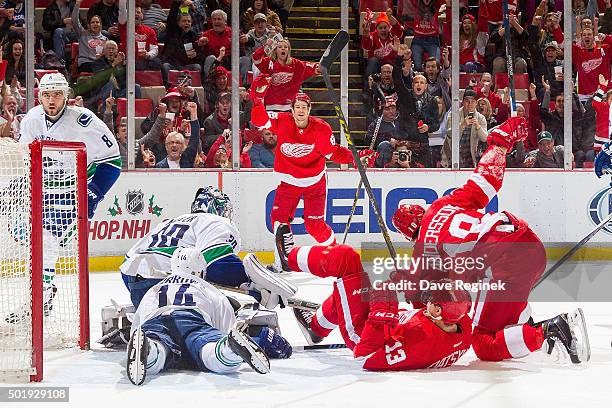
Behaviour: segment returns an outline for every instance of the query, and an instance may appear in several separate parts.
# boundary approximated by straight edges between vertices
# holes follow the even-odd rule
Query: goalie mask
[[[181,247],[174,252],[171,261],[171,273],[179,273],[191,274],[203,279],[206,277],[206,265],[202,254],[194,248],[186,247]]]
[[[194,200],[191,205],[191,213],[207,213],[216,215],[231,219],[233,210],[231,202],[228,196],[212,186],[206,186],[208,187],[198,189]]]

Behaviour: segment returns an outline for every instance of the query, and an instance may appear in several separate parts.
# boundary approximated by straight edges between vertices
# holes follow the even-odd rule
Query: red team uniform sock
[[[488,361],[501,361],[507,359],[524,357],[530,353],[541,348],[544,340],[544,336],[542,327],[534,327],[528,324],[509,326],[495,333],[483,332],[473,332],[473,348],[476,354],[481,360]]]

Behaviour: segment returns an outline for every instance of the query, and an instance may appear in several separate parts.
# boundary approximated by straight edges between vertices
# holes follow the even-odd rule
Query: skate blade
[[[146,376],[146,368],[142,361],[142,354],[145,338],[143,331],[139,328],[134,333],[131,340],[131,347],[128,345],[128,351],[127,372],[128,378],[132,384],[139,386],[144,383]]]
[[[589,361],[591,356],[590,343],[589,341],[586,323],[583,312],[581,308],[577,308],[577,309],[568,314],[568,323],[572,331],[573,336],[573,340],[575,343],[577,355],[580,361],[575,363],[576,364],[584,363]]]

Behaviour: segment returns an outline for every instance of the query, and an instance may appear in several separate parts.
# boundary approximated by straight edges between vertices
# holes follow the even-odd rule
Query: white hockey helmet
[[[68,83],[66,79],[63,74],[59,73],[46,73],[41,79],[39,83],[39,100],[42,100],[42,93],[46,91],[62,91],[66,99],[68,99],[70,88]]]
[[[203,279],[205,278],[206,270],[205,261],[202,254],[194,248],[188,247],[179,247],[173,254],[171,261],[171,272],[174,273],[180,272],[181,273],[191,274]]]

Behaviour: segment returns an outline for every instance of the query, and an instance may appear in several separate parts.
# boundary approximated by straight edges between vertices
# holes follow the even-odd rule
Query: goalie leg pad
[[[120,305],[111,299],[112,305],[103,307],[101,313],[101,320],[102,336],[97,342],[109,348],[113,348],[119,346],[125,346],[129,342],[131,326],[131,319],[135,311],[135,307],[130,304],[124,304]]]
[[[267,308],[271,309],[277,306],[280,300],[285,300],[295,295],[297,291],[297,287],[277,275],[272,273],[259,262],[254,254],[250,253],[246,255],[243,261],[245,268],[247,274],[251,280],[251,287],[246,289],[253,289],[261,292],[262,298],[262,305]]]

